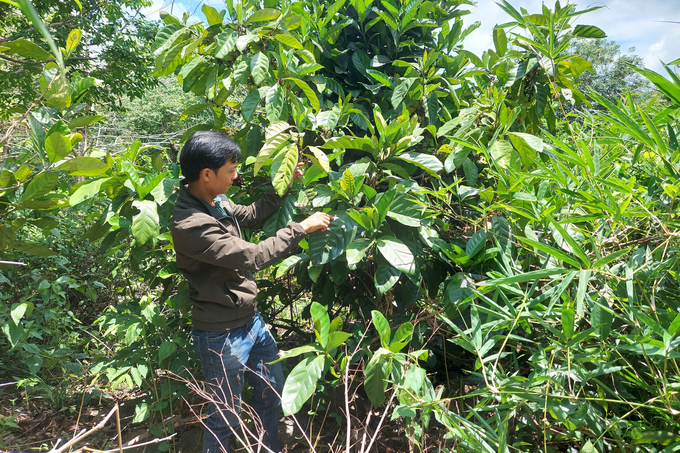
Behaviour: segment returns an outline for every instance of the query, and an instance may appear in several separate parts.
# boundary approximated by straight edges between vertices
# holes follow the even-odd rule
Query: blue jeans
[[[209,407],[203,435],[203,453],[217,453],[229,450],[228,442],[233,430],[238,433],[240,423],[238,415],[241,407],[241,396],[245,377],[253,388],[253,408],[260,420],[255,422],[257,436],[263,435],[262,443],[267,449],[261,451],[279,452],[277,431],[281,412],[281,401],[279,397],[285,380],[280,362],[269,366],[267,363],[278,359],[278,349],[275,341],[259,312],[256,311],[254,318],[244,326],[222,332],[207,332],[194,329],[192,333],[194,348],[202,361],[203,371],[208,390],[214,397]]]

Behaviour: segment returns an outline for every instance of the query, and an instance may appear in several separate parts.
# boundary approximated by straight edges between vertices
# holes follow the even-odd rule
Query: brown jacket
[[[261,222],[278,208],[283,200],[273,191],[267,193],[263,198],[248,206],[236,205],[223,196],[221,204],[226,214],[192,194],[183,180],[174,210],[174,217],[171,229],[178,268],[188,281],[190,289],[189,295],[193,305],[193,324],[196,329],[207,331],[222,331],[244,325],[253,317],[256,307],[257,286],[252,272],[262,270],[288,254],[294,249],[305,234],[304,228],[298,223],[292,223],[278,231],[274,237],[267,238],[256,244],[243,240],[240,233],[240,226],[249,228]]]

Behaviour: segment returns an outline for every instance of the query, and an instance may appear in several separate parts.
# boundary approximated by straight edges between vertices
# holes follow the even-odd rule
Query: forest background
[[[205,23],[161,13],[162,23],[149,23],[139,12],[145,1],[4,1],[0,5],[0,117],[3,123],[0,182],[1,388],[0,448],[41,449],[93,446],[104,451],[140,432],[159,440],[146,448],[181,450],[177,437],[207,396],[192,378],[199,370],[191,349],[188,287],[176,270],[168,227],[180,174],[176,157],[182,143],[196,130],[226,130],[243,148],[242,184],[229,192],[234,202],[249,203],[271,186],[284,196],[297,163],[305,163],[305,179],[295,183],[282,208],[260,228],[243,232],[254,243],[315,209],[338,216],[327,232],[309,235],[298,254],[259,274],[260,308],[288,352],[283,362],[289,376],[282,397],[297,449],[330,451],[669,452],[680,449],[677,351],[680,329],[677,266],[680,80],[668,62],[664,76],[644,68],[640,57],[622,53],[600,28],[587,24],[588,11],[561,2],[530,12],[500,0],[508,21],[493,29],[493,47],[479,55],[464,49],[463,40],[477,26],[464,24],[471,2],[464,0],[227,1],[223,11],[204,4]],[[77,438],[101,419],[98,411],[124,401],[131,409],[120,433]],[[246,449],[257,439],[257,429],[245,423],[239,436]]]

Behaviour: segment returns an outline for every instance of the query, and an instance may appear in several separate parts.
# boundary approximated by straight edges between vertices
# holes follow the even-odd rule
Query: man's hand
[[[304,174],[303,175],[302,167],[304,167],[304,163],[298,163],[294,172],[293,176],[290,181],[288,189],[290,189],[292,186],[295,180],[299,178],[303,178]]]
[[[304,227],[306,233],[310,233],[318,230],[325,231],[334,217],[326,213],[322,212],[317,212],[312,215],[299,223]]]

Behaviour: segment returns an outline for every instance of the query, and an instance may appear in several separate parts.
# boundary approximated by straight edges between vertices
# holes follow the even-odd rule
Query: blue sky
[[[582,2],[577,4],[579,9],[597,6],[604,6],[600,10],[581,16],[575,23],[579,24],[596,25],[606,32],[609,39],[613,39],[620,45],[623,52],[627,52],[629,48],[635,47],[635,53],[643,58],[647,67],[665,74],[660,61],[669,62],[680,58],[680,23],[667,23],[662,21],[673,21],[680,22],[680,0],[607,0],[590,3]],[[471,24],[477,21],[481,22],[481,26],[466,39],[464,47],[478,54],[493,46],[491,31],[495,25],[507,22],[510,18],[491,0],[477,0],[477,6],[468,8],[472,13],[464,18],[465,24]],[[216,0],[182,0],[153,0],[153,5],[143,11],[148,17],[157,19],[159,10],[172,11],[174,15],[179,16],[186,11],[195,12],[196,21],[205,19],[200,10],[201,4],[206,3],[218,9],[225,9],[224,2]],[[508,0],[516,8],[524,7],[530,12],[540,13],[542,0]],[[547,5],[552,7],[555,2],[549,1]]]

